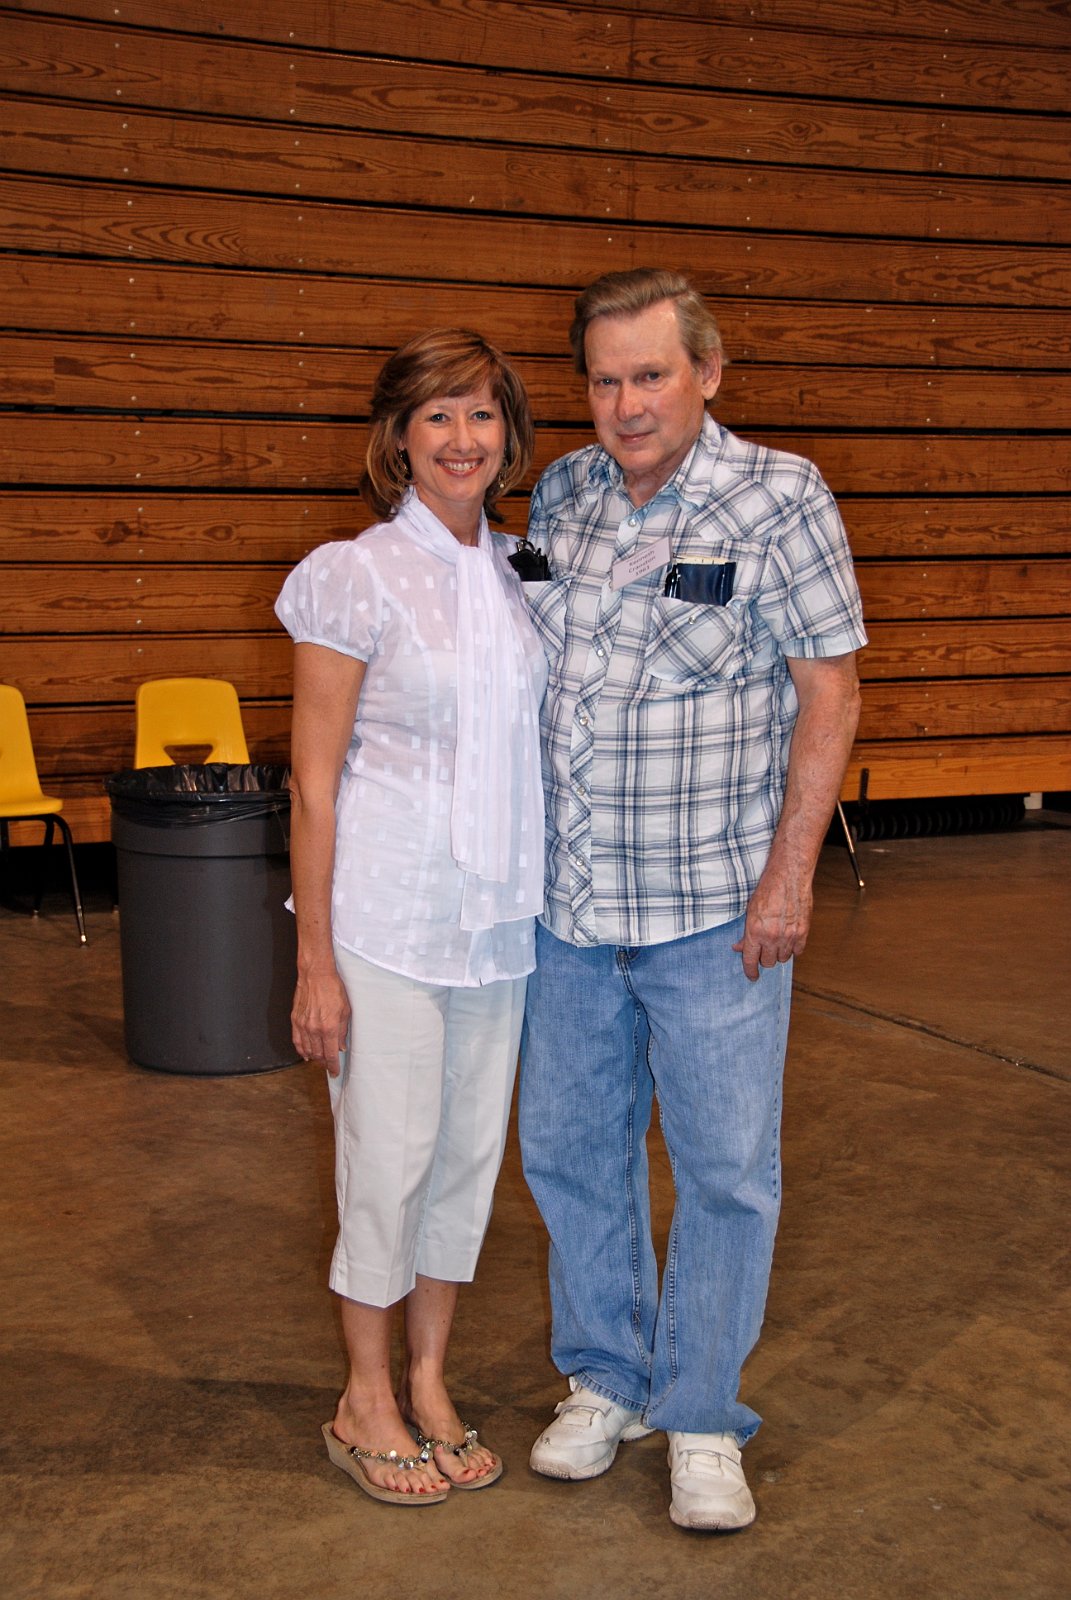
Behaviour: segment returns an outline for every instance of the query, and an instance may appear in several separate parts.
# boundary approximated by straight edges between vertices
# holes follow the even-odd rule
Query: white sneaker
[[[669,1443],[668,1460],[672,1485],[671,1520],[680,1527],[703,1530],[731,1530],[746,1527],[755,1520],[756,1508],[742,1469],[740,1448],[732,1435],[690,1433],[670,1431],[668,1435]]]
[[[535,1471],[554,1478],[580,1480],[593,1478],[607,1471],[613,1463],[620,1443],[641,1438],[654,1431],[643,1424],[641,1411],[627,1409],[598,1395],[569,1378],[571,1395],[555,1407],[556,1419],[537,1439],[531,1453],[530,1464]]]

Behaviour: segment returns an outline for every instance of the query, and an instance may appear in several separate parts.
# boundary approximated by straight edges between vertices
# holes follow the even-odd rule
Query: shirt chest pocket
[[[699,688],[741,676],[745,662],[744,637],[746,622],[738,608],[685,601],[660,595],[655,597],[651,614],[650,635],[644,654],[644,669],[653,677],[682,688]]]

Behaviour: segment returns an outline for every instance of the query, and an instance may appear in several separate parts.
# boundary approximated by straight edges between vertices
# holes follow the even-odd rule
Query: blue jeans
[[[648,1425],[657,1429],[731,1433],[743,1444],[759,1427],[759,1415],[738,1400],[741,1367],[760,1334],[780,1198],[779,1124],[791,986],[791,964],[763,971],[757,983],[748,982],[732,944],[742,933],[743,919],[669,943],[637,948],[573,947],[537,926],[537,968],[529,981],[522,1049],[520,1128],[525,1175],[550,1235],[552,1358],[560,1371],[616,1403],[642,1412]],[[676,1200],[661,1289],[651,1234],[646,1136],[655,1091],[673,1176]]]

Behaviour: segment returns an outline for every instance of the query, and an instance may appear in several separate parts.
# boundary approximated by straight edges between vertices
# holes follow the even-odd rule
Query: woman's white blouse
[[[534,967],[534,922],[530,914],[467,932],[461,925],[466,874],[453,859],[451,829],[458,713],[458,585],[456,552],[408,526],[404,507],[395,521],[370,527],[356,539],[321,546],[289,574],[275,606],[278,617],[296,642],[317,644],[367,662],[354,725],[337,799],[332,925],[335,940],[372,963],[431,984],[472,986],[523,975]],[[485,532],[520,644],[513,670],[527,675],[523,699],[535,705],[535,723],[514,729],[512,740],[530,742],[523,753],[530,769],[533,750],[538,781],[538,709],[546,679],[546,659],[529,621],[519,582],[506,561],[506,539]],[[507,818],[521,812],[521,763],[512,760],[498,776],[494,802]],[[542,871],[543,837],[531,841]]]

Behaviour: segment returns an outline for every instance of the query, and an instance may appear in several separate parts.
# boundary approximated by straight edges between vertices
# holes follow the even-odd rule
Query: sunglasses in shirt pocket
[[[675,562],[669,567],[662,592],[664,596],[692,603],[725,606],[732,597],[737,562],[728,560],[713,560],[702,562]]]

